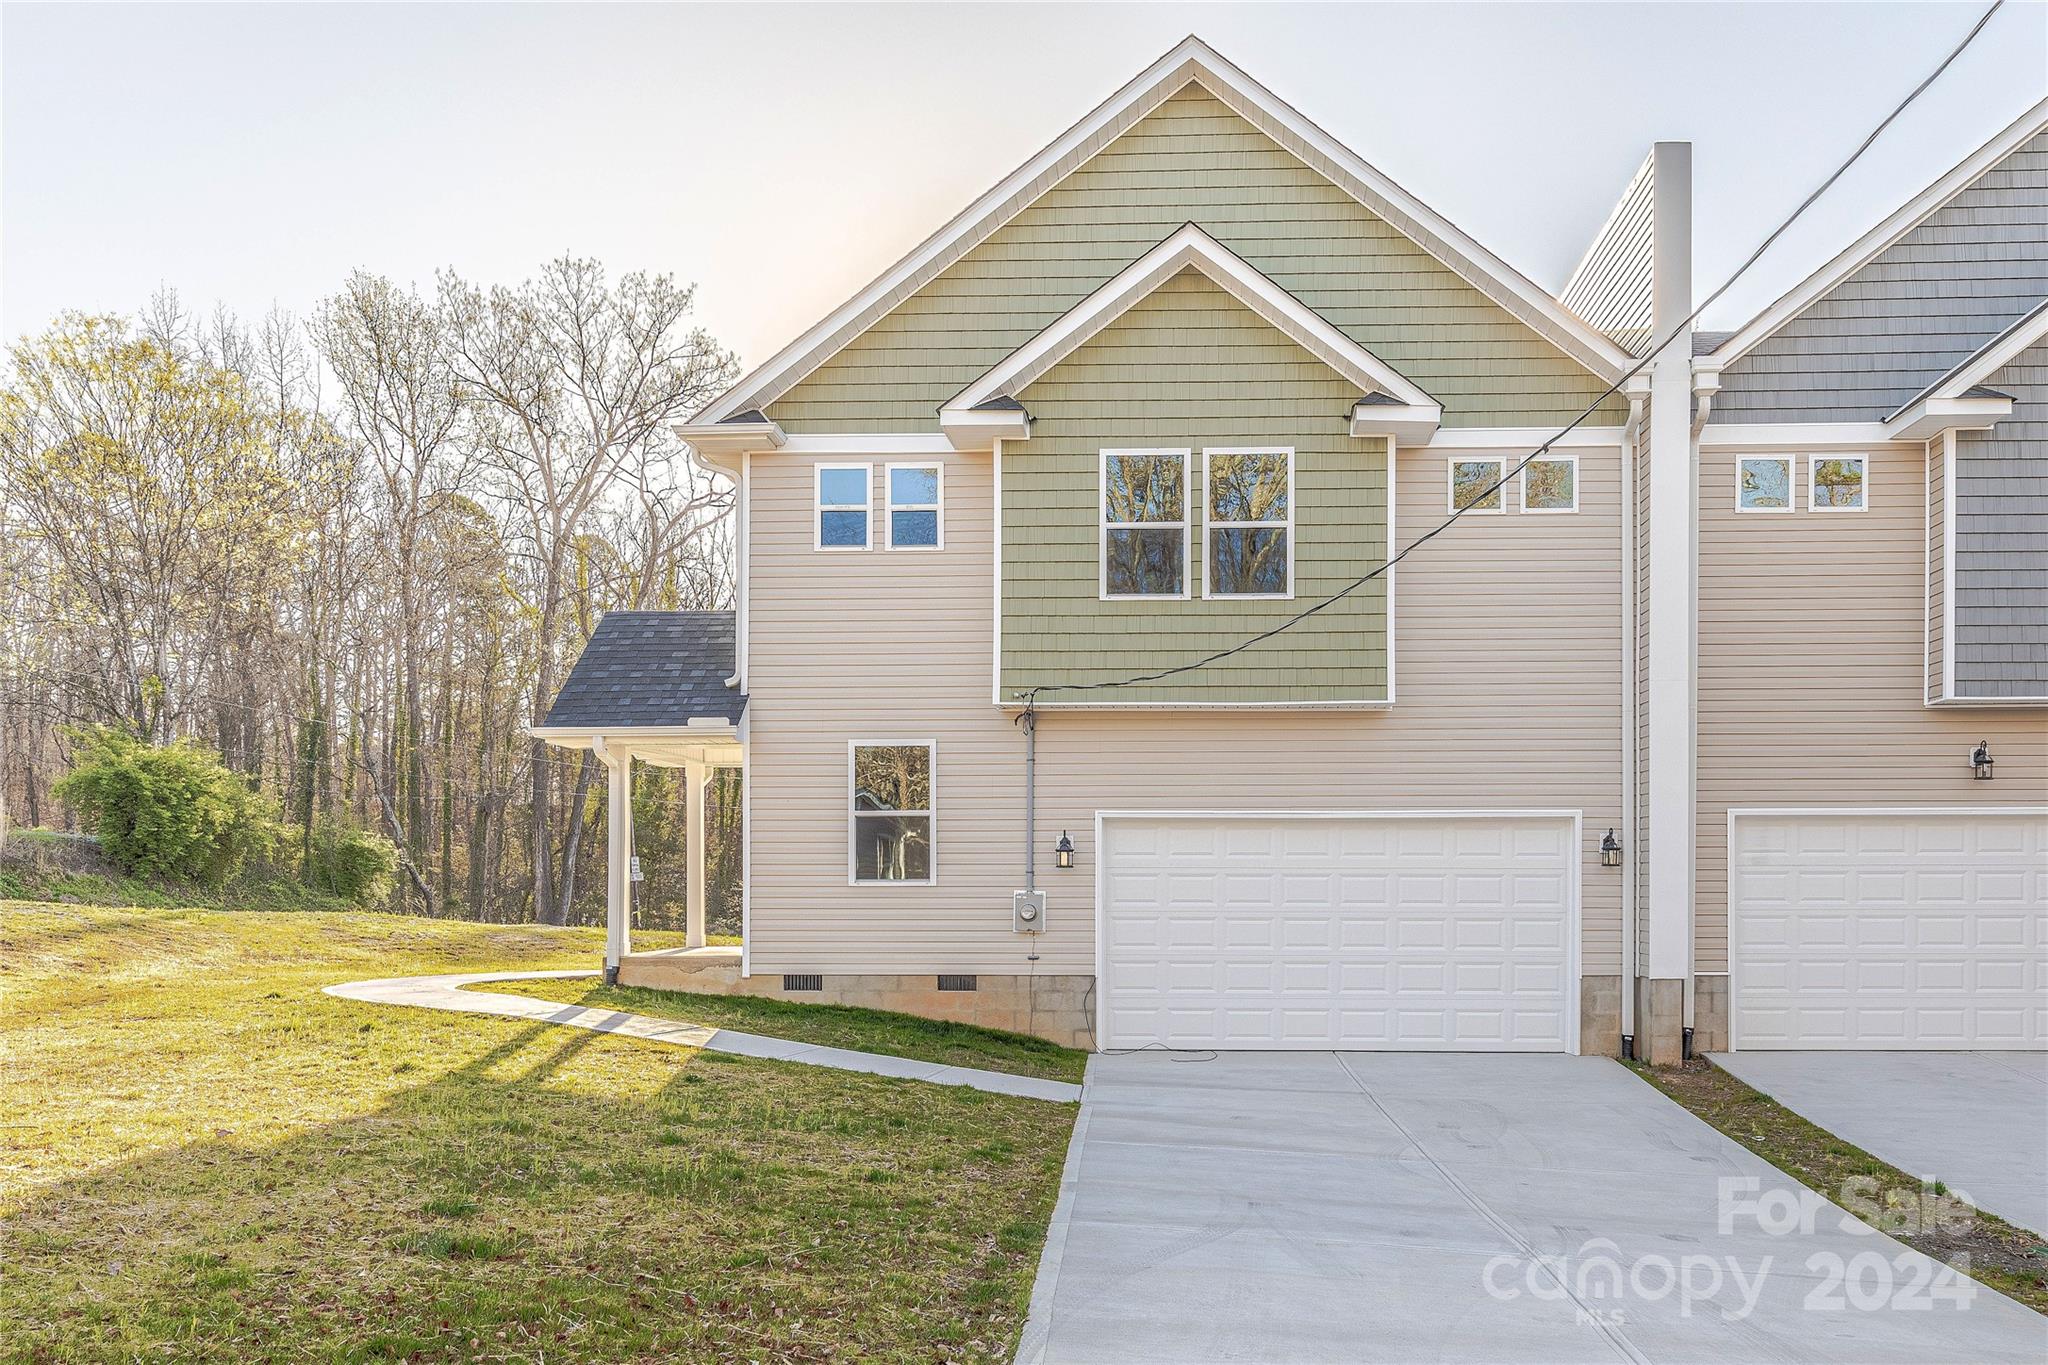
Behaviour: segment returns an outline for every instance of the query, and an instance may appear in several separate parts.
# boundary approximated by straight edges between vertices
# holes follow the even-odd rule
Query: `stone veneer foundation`
[[[940,990],[936,975],[848,974],[825,973],[816,977],[820,990],[788,990],[782,974],[739,975],[739,948],[709,948],[630,954],[622,961],[618,978],[621,985],[723,995],[740,995],[887,1010],[1032,1035],[1069,1047],[1093,1051],[1091,975],[977,975],[974,990]]]

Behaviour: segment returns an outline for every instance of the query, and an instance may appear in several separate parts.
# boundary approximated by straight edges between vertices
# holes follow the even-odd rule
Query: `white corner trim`
[[[1759,314],[1707,357],[1705,368],[1719,372],[1736,362],[1853,275],[1946,204],[1953,197],[2048,126],[2048,98],[2041,99],[2025,113]]]
[[[1193,80],[1407,236],[1443,264],[1595,374],[1610,380],[1632,363],[1625,352],[1500,258],[1360,158],[1192,35],[1173,48],[846,302],[708,405],[696,420],[709,423],[774,401],[894,306],[964,256],[1050,188]]]
[[[1127,310],[1187,268],[1195,269],[1366,392],[1386,393],[1404,404],[1441,411],[1426,393],[1191,222],[1176,230],[947,402],[941,410],[940,425],[966,418],[981,404],[1000,397],[1016,395]]]

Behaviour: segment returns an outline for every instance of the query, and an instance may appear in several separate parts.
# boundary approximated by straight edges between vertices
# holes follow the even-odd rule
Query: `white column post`
[[[592,743],[607,768],[608,782],[607,807],[607,851],[605,980],[615,982],[621,961],[630,951],[631,863],[632,841],[630,753],[609,749],[600,738]]]
[[[686,946],[691,948],[703,947],[706,942],[706,849],[705,786],[708,773],[707,765],[699,759],[685,764],[687,876],[686,891]]]

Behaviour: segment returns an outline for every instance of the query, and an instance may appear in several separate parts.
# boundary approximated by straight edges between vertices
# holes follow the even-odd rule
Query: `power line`
[[[1037,685],[1012,694],[1031,708],[1041,694],[1056,692],[1090,692],[1157,682],[1214,665],[1295,627],[1362,588],[1445,531],[1464,514],[1493,495],[1585,421],[1655,360],[1672,341],[1689,331],[1702,314],[1715,303],[1863,156],[1882,134],[1964,53],[2006,1],[1994,0],[1955,47],[1939,63],[1783,221],[1769,233],[1727,279],[1577,415],[1503,473],[1501,477],[1454,509],[1444,520],[1385,561],[1323,599],[1275,625],[1233,645],[1180,665],[1118,679],[1084,683]],[[1390,443],[1388,494],[1392,496],[1393,475]]]

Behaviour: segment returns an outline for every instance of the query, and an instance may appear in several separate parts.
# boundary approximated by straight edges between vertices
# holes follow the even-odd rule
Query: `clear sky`
[[[1970,26],[1978,4],[1110,6],[25,6],[0,11],[0,328],[10,340],[66,308],[133,311],[162,283],[254,318],[275,304],[304,313],[357,265],[428,286],[439,265],[488,281],[515,281],[563,250],[699,282],[700,320],[751,365],[819,318],[1187,33],[1195,33],[1548,289],[1557,290],[1654,138],[1694,142],[1699,287],[1712,287]],[[2048,5],[2012,0],[1975,47],[1707,323],[1736,325],[2019,114],[2048,88]]]

